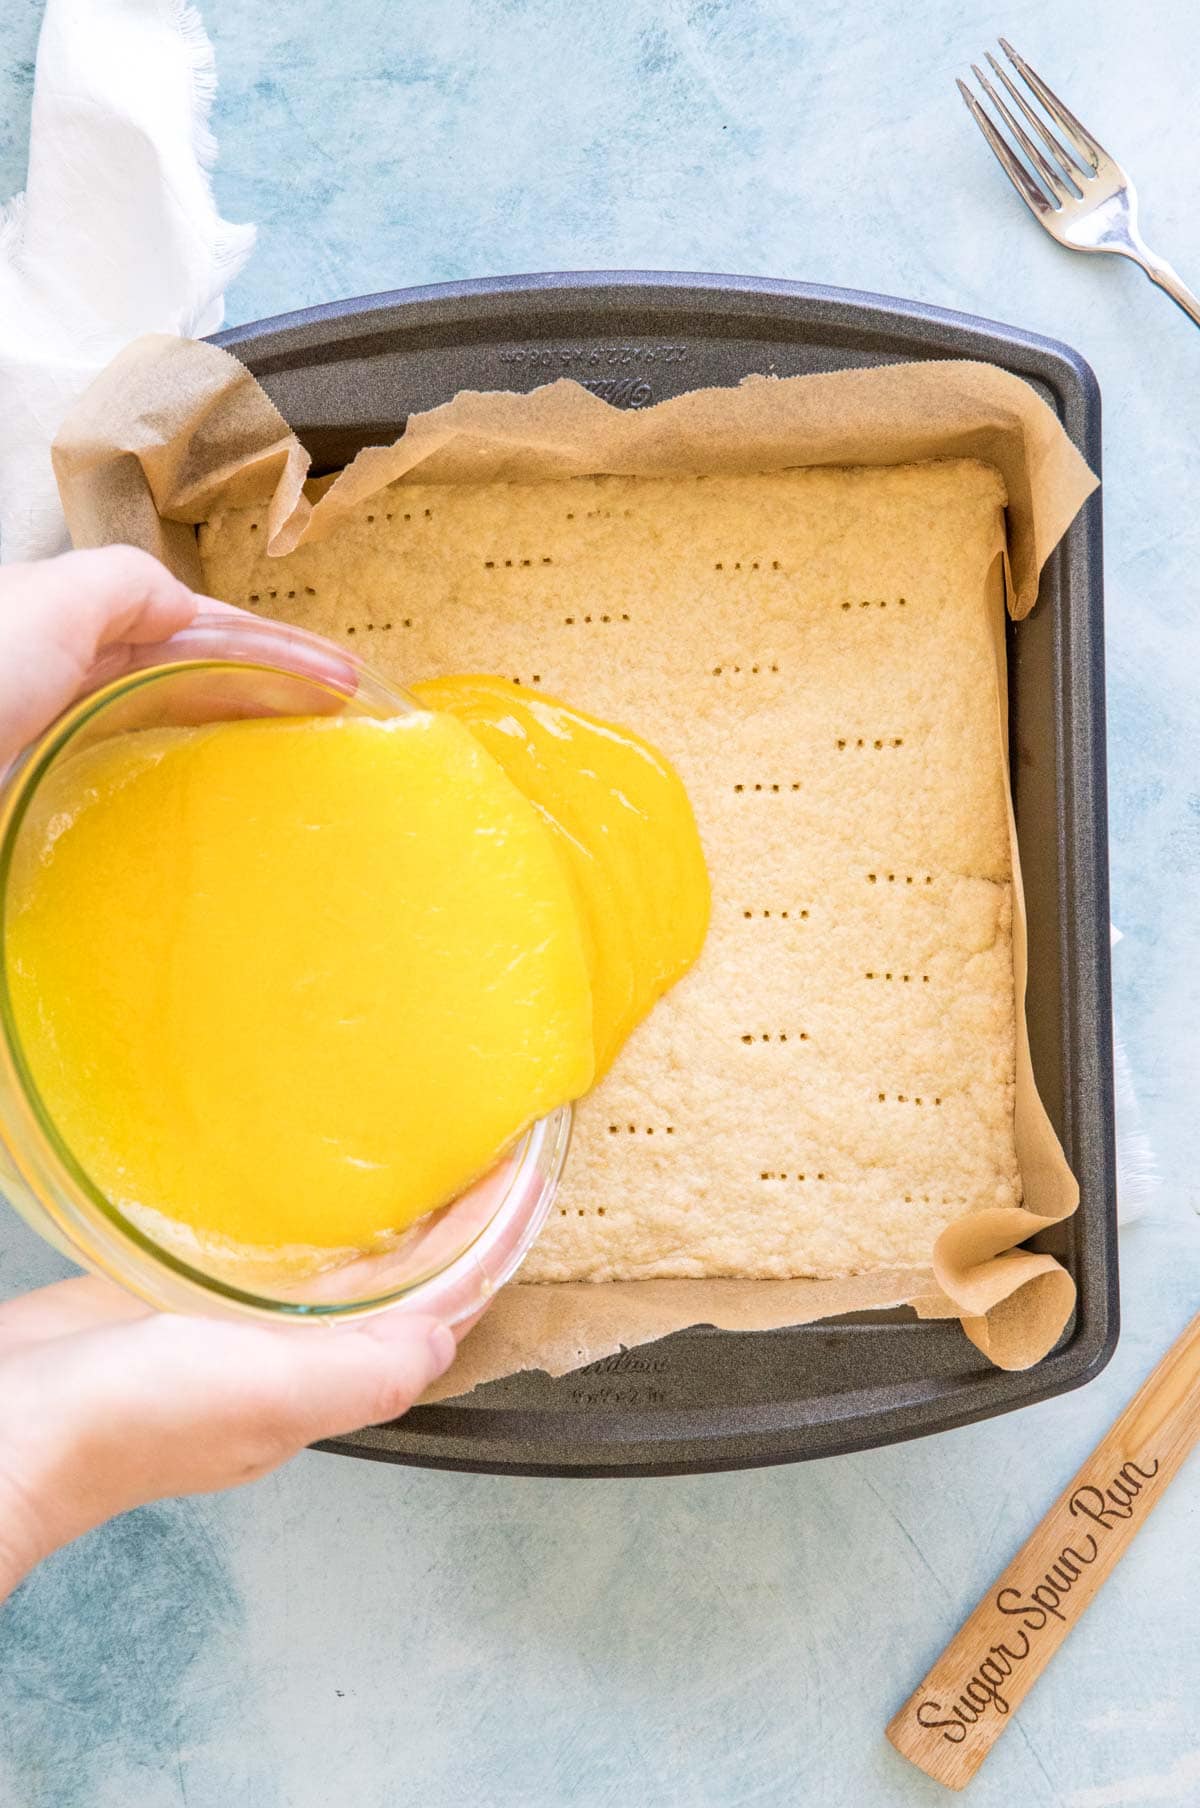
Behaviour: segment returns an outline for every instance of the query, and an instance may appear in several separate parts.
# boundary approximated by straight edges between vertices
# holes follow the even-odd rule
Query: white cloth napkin
[[[197,12],[181,0],[48,0],[38,47],[26,190],[0,211],[0,562],[62,551],[67,542],[49,457],[49,446],[66,410],[100,368],[131,339],[150,330],[200,337],[221,325],[224,292],[254,247],[254,227],[226,224],[215,207],[208,176],[217,149],[207,124],[216,83],[212,49]]]

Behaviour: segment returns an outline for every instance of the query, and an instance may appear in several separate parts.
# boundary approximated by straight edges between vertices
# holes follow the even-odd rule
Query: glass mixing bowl
[[[101,659],[80,698],[0,776],[0,1188],[36,1231],[83,1266],[106,1274],[153,1305],[166,1309],[247,1314],[272,1321],[328,1322],[404,1307],[457,1323],[478,1312],[516,1269],[549,1213],[567,1151],[572,1113],[565,1106],[535,1123],[484,1180],[407,1231],[383,1254],[355,1255],[317,1273],[297,1274],[251,1253],[212,1253],[194,1244],[168,1247],[134,1223],[94,1186],[63,1140],[37,1091],[23,1054],[7,983],[5,914],[15,853],[47,777],[68,757],[113,735],[140,729],[203,724],[243,717],[341,713],[386,718],[414,711],[416,704],[327,640],[269,621],[210,613],[168,641]]]

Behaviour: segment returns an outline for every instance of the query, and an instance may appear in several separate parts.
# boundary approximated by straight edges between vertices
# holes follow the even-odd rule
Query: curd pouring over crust
[[[690,805],[675,772],[638,739],[544,698],[531,710],[507,681],[473,678],[426,687],[427,709],[388,721],[346,717],[255,720],[120,734],[67,760],[49,777],[25,826],[7,906],[6,970],[26,1062],[59,1136],[98,1189],[132,1216],[151,1214],[223,1246],[322,1251],[377,1248],[482,1175],[534,1119],[585,1092],[634,1024],[698,955],[708,919],[708,883]]]

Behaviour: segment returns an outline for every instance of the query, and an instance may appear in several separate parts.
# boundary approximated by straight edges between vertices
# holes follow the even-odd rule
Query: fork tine
[[[1062,167],[1071,180],[1077,174],[1086,180],[1090,172],[1090,163],[1085,169],[1085,161],[1066,147],[1050,129],[1041,114],[1034,110],[990,50],[986,55],[986,60],[1013,100],[1043,141],[1051,155]]]
[[[984,92],[1040,176],[1044,185],[1058,202],[1065,202],[1074,192],[1068,185],[1061,170],[1053,166],[1025,131],[977,64],[971,64],[972,71]]]
[[[1035,216],[1039,219],[1051,209],[1051,203],[1034,180],[962,80],[956,78],[958,87],[965,103],[1005,173]]]
[[[1002,36],[999,40],[1002,49],[1027,84],[1066,135],[1076,151],[1087,158],[1093,172],[1097,172],[1102,161],[1112,161],[1109,155],[1088,130],[1009,43]]]

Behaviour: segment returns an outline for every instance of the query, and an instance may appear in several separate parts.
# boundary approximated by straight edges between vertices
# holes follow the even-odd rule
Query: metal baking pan
[[[1067,1265],[1078,1286],[1078,1309],[1059,1346],[1031,1372],[996,1372],[952,1323],[918,1322],[909,1311],[862,1315],[755,1335],[693,1328],[556,1380],[531,1372],[323,1446],[343,1453],[411,1464],[492,1472],[583,1476],[686,1473],[800,1460],[911,1438],[1008,1411],[1084,1384],[1110,1359],[1118,1333],[1104,718],[1100,496],[1091,499],[1046,567],[1036,610],[1009,634],[1013,791],[1030,920],[1029,1030],[1038,1085],[1083,1189],[1080,1212],[1041,1240]],[[919,359],[989,360],[1028,380],[1051,405],[1093,469],[1100,472],[1100,396],[1091,369],[1070,347],[1013,328],[892,298],[784,282],[716,276],[621,272],[520,277],[428,287],[345,301],[230,329],[215,339],[249,365],[311,452],[317,472],[343,464],[365,445],[393,440],[411,413],[441,403],[463,388],[527,390],[565,373],[619,407],[638,408],[698,386],[735,383],[751,372],[787,375]]]

